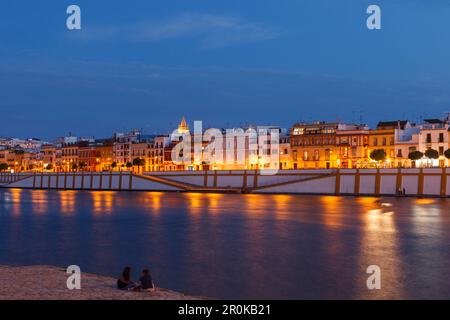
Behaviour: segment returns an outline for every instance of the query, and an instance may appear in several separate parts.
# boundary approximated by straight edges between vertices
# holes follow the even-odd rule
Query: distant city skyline
[[[204,126],[204,123],[200,120],[187,121],[185,116],[182,116],[181,123],[186,123],[187,127],[195,127],[189,123],[191,122],[200,121],[202,131],[212,128],[221,129],[223,130],[228,129],[244,128],[251,127],[267,127],[267,126],[280,128],[285,134],[289,134],[290,130],[299,124],[304,124],[311,125],[316,123],[319,124],[331,124],[336,123],[361,126],[367,126],[368,129],[376,129],[380,124],[388,122],[408,122],[414,125],[418,125],[432,121],[441,120],[444,122],[448,122],[450,118],[450,112],[446,112],[445,114],[438,116],[426,116],[426,114],[414,121],[410,118],[394,119],[378,119],[373,126],[357,120],[351,121],[339,118],[334,121],[315,120],[309,121],[299,120],[301,121],[294,122],[289,126],[285,127],[270,123],[252,123],[248,122],[244,124],[244,120],[242,120],[240,125],[223,127],[213,126]],[[171,134],[175,131],[179,130],[179,120],[178,124],[166,131],[161,131],[157,132],[143,129],[145,128],[132,127],[122,130],[115,130],[103,136],[99,136],[93,133],[89,134],[81,135],[73,131],[69,131],[49,138],[45,138],[37,136],[23,134],[19,136],[4,135],[0,134],[0,139],[39,140],[43,142],[54,142],[59,139],[72,137],[77,139],[86,140],[99,140],[112,138],[117,134],[125,134],[131,132],[137,131],[147,135],[156,136],[166,136]]]
[[[257,1],[228,1],[224,2],[171,0],[163,3],[109,1],[105,3],[80,0],[75,2],[82,9],[82,31],[68,31],[65,26],[67,1],[45,3],[18,1],[2,5],[0,16],[0,106],[1,117],[0,135],[20,138],[35,137],[51,140],[70,131],[79,136],[105,137],[114,132],[140,128],[150,133],[166,133],[174,128],[183,114],[189,122],[201,120],[210,127],[237,127],[247,124],[270,124],[288,128],[298,121],[328,121],[363,122],[373,127],[377,121],[407,119],[416,122],[428,117],[440,117],[450,110],[450,48],[450,31],[446,26],[450,10],[450,4],[443,1],[376,1],[382,10],[382,30],[366,29],[366,8],[371,2],[363,0],[347,1],[324,0],[291,2],[286,0],[261,3]]]

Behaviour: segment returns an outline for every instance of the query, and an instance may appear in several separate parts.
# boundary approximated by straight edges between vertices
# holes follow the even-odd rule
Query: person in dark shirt
[[[148,269],[144,269],[141,274],[140,281],[140,287],[144,290],[152,290],[154,289],[154,285],[152,279],[152,278]]]
[[[117,281],[117,285],[118,289],[123,290],[127,290],[131,291],[132,290],[134,291],[138,289],[138,287],[131,279],[131,268],[127,266],[128,267],[125,267],[122,273],[122,275]]]

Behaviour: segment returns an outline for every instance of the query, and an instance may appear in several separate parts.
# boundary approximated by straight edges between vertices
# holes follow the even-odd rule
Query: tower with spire
[[[189,126],[187,124],[185,117],[183,116],[181,121],[179,125],[178,126],[178,133],[183,134],[185,133],[189,133]]]

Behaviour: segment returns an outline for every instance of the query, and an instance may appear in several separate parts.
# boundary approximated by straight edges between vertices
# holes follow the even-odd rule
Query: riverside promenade
[[[137,292],[121,291],[116,288],[116,279],[105,276],[86,273],[82,273],[81,278],[81,290],[71,290],[67,289],[66,282],[69,275],[65,269],[57,267],[41,265],[13,267],[0,265],[0,300],[196,300],[205,298],[187,296],[181,293],[159,288],[152,292]]]
[[[129,172],[61,172],[57,173],[45,172],[23,173],[0,173],[0,187],[6,188],[74,190],[145,191],[206,192],[228,193],[287,194],[305,194],[365,196],[396,196],[400,194],[404,196],[429,197],[450,197],[450,168],[401,168],[397,169],[322,169],[280,170],[273,174],[267,174],[263,171],[255,170],[195,171],[147,172],[140,174]]]

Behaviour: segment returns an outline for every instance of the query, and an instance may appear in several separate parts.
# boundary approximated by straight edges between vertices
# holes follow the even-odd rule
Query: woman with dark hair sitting
[[[117,281],[117,285],[118,289],[123,290],[134,291],[138,291],[139,289],[137,285],[131,279],[131,268],[128,266],[124,268],[124,269],[121,276]]]

